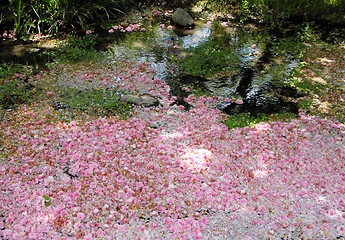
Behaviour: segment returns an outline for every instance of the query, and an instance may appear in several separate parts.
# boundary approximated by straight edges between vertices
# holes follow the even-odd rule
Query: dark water
[[[15,41],[7,40],[2,40],[0,43],[0,64],[8,63],[21,64],[27,66],[31,66],[34,73],[38,73],[40,70],[47,69],[46,64],[53,61],[53,59],[48,50],[42,47],[37,47],[35,43],[30,42],[26,42],[19,40]]]

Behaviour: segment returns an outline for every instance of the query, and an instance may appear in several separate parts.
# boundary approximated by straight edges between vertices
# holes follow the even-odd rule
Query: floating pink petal
[[[243,104],[243,100],[239,99],[238,99],[234,102],[237,104]]]

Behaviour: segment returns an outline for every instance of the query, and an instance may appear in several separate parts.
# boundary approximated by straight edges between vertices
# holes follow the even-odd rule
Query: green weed
[[[214,42],[212,41],[208,41],[197,46],[189,50],[190,54],[186,59],[178,59],[177,61],[179,68],[186,72],[190,74],[199,76],[208,77],[220,71],[228,69],[236,69],[240,61],[239,56],[235,54],[227,49],[223,49]]]
[[[0,64],[0,80],[8,78],[13,77],[14,73],[24,72],[28,72],[29,68],[20,64],[10,63],[2,63],[4,64]]]
[[[87,27],[96,23],[105,25],[110,19],[116,18],[119,13],[123,13],[121,9],[126,9],[131,3],[130,1],[118,0],[42,0],[38,1],[34,0],[9,0],[0,5],[0,24],[3,24],[4,28],[14,29],[17,37],[22,37],[23,35],[36,34],[53,34],[64,31],[87,29]]]
[[[30,87],[30,85],[25,84],[19,80],[9,80],[11,81],[6,81],[0,82],[0,108],[5,109],[6,109],[17,106],[17,105],[30,102],[30,99],[32,99],[32,87]]]
[[[232,115],[228,116],[227,120],[224,121],[224,123],[229,129],[238,128],[242,128],[247,126],[252,127],[262,122],[275,121],[286,121],[293,118],[296,118],[296,115],[292,113],[279,113],[268,115],[262,115],[254,116],[249,113],[239,113],[241,114]]]
[[[66,105],[77,111],[81,112],[85,112],[90,115],[97,116],[105,116],[118,115],[124,118],[128,117],[131,108],[131,104],[120,102],[119,100],[122,93],[112,89],[100,89],[96,88],[92,89],[79,90],[75,88],[68,88],[60,96],[63,100]]]
[[[95,57],[98,53],[94,48],[96,44],[97,34],[86,34],[85,36],[69,35],[68,36],[68,40],[65,42],[63,42],[57,46],[55,56],[61,61],[67,61],[76,62],[86,60],[91,60],[95,58]]]

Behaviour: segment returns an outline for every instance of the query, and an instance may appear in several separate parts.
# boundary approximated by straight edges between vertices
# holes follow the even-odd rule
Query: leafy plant
[[[130,1],[120,0],[65,0],[61,6],[61,13],[59,17],[61,21],[65,26],[69,26],[74,29],[85,29],[88,25],[96,23],[104,24],[111,19],[116,17],[120,13],[124,12],[120,9],[124,9],[132,3]]]
[[[94,48],[96,44],[96,42],[97,34],[87,34],[84,36],[72,35],[68,35],[68,39],[66,42],[62,42],[57,48],[56,55],[58,59],[62,60],[75,62],[84,60],[88,60],[93,59],[97,52]]]
[[[10,81],[6,81],[0,82],[0,106],[4,109],[10,108],[15,106],[18,104],[20,104],[28,102],[31,97],[31,90],[29,86],[25,84],[18,80],[12,80]]]
[[[18,72],[22,72],[27,70],[26,67],[19,64],[11,63],[2,63],[4,64],[0,64],[0,83],[1,81],[1,80],[7,78],[12,77],[14,73]]]
[[[131,107],[130,104],[126,103],[120,102],[120,98],[122,93],[117,91],[113,89],[97,89],[99,88],[80,90],[72,88],[68,88],[61,96],[66,104],[74,109],[78,111],[86,112],[91,115],[101,116],[118,115],[125,118],[128,114]]]
[[[315,38],[313,34],[313,31],[311,27],[310,23],[306,22],[307,23],[303,23],[301,27],[301,30],[297,33],[297,37],[302,41],[310,41],[315,40]]]
[[[25,66],[19,64],[9,63],[5,63],[0,65],[0,108],[5,109],[9,108],[14,107],[19,104],[30,102],[33,96],[33,85],[26,82],[19,78],[13,78],[15,72],[21,72],[22,77],[23,76],[30,73],[31,69]]]
[[[242,1],[241,2],[239,8],[240,12],[239,10],[240,16],[240,22],[244,22],[248,20],[250,15],[250,5],[249,1],[245,0],[244,0]]]
[[[62,30],[78,30],[88,28],[86,27],[95,23],[104,24],[111,19],[116,17],[118,13],[123,13],[121,9],[125,9],[130,3],[129,1],[119,0],[43,0],[39,1],[33,0],[8,0],[1,4],[0,8],[1,12],[0,17],[0,23],[5,24],[5,28],[14,29],[17,36],[32,34],[40,34],[45,33],[52,34]]]
[[[45,195],[41,196],[44,198],[44,205],[46,206],[50,206],[51,205],[50,200],[51,199],[47,196]]]
[[[272,54],[280,54],[284,55],[284,54],[288,53],[296,57],[299,57],[302,53],[304,47],[305,47],[302,42],[298,41],[296,41],[296,37],[284,37],[286,38],[275,39],[273,40],[269,39],[268,42],[271,43],[271,47],[270,52],[271,50]]]
[[[21,22],[22,14],[24,10],[24,6],[22,6],[22,2],[21,0],[15,1],[11,0],[13,1],[9,1],[11,2],[15,2],[16,6],[16,11],[14,15],[15,29],[15,34],[18,35],[19,35],[20,28],[21,26]]]
[[[190,55],[185,59],[181,59],[177,60],[178,66],[188,73],[194,75],[199,75],[207,77],[215,73],[226,69],[227,68],[236,68],[240,61],[239,56],[235,54],[230,51],[226,51],[226,49],[221,49],[216,43],[212,41],[208,41],[199,45],[195,47],[190,49]]]
[[[297,104],[298,108],[300,108],[304,110],[308,110],[312,108],[311,107],[313,106],[313,104],[312,100],[308,99],[300,99]]]

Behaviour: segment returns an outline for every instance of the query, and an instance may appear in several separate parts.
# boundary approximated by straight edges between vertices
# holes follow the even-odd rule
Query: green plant
[[[277,113],[269,115],[264,115],[264,114],[256,116],[254,116],[249,113],[239,113],[241,114],[232,115],[228,116],[227,120],[224,121],[224,123],[229,129],[238,128],[238,127],[242,128],[247,126],[252,127],[261,122],[276,121],[286,121],[288,120],[296,117],[296,115],[292,113]]]
[[[301,27],[301,30],[297,32],[297,37],[302,41],[311,41],[315,40],[315,38],[313,34],[313,29],[312,31],[311,24],[307,22],[305,23],[303,23]]]
[[[2,78],[3,79],[11,77],[17,72],[26,72],[27,70],[27,68],[25,66],[18,64],[13,63],[9,62],[11,63],[6,63],[0,64],[0,82]]]
[[[19,77],[14,79],[13,78],[15,73],[21,72],[23,76],[30,73],[31,69],[19,64],[9,63],[0,64],[0,108],[5,109],[9,108],[14,107],[19,104],[30,102],[33,95],[32,89],[33,87],[32,85],[26,82],[22,81]]]
[[[217,45],[218,44],[212,41],[208,41],[188,50],[191,54],[185,58],[187,59],[177,59],[178,67],[190,74],[195,75],[200,75],[206,77],[210,76],[215,73],[229,68],[236,69],[236,68],[240,61],[239,56],[234,53],[233,51],[229,51],[229,49],[223,49]]]
[[[65,42],[63,42],[57,46],[56,51],[56,57],[61,60],[68,61],[76,62],[84,60],[88,60],[93,59],[97,52],[94,48],[96,44],[97,34],[86,34],[85,36],[69,35],[68,36],[68,40]]]
[[[47,196],[45,195],[41,196],[44,198],[44,205],[46,206],[50,206],[51,205],[50,200],[51,199]]]
[[[22,14],[24,10],[24,6],[22,6],[22,2],[21,0],[15,1],[13,0],[9,2],[16,4],[16,11],[14,15],[15,29],[15,34],[18,35],[19,35],[21,24],[21,22]]]
[[[250,5],[249,1],[245,0],[244,0],[242,1],[241,2],[239,8],[240,12],[239,10],[240,16],[240,22],[244,22],[248,20],[250,16]]]
[[[5,109],[17,106],[16,105],[29,102],[32,96],[30,87],[22,82],[16,79],[17,80],[13,80],[0,82],[0,107],[4,109]]]
[[[130,1],[120,0],[69,0],[65,0],[61,12],[64,14],[61,16],[61,20],[65,25],[69,24],[72,28],[80,28],[84,29],[91,23],[95,23],[104,24],[112,18],[115,18],[118,13],[122,13],[124,12],[120,9],[124,9],[132,3]]]
[[[279,39],[275,39],[273,40],[269,39],[268,42],[271,43],[271,47],[270,50],[272,53],[273,54],[285,55],[287,52],[295,57],[300,57],[305,46],[302,42],[298,41],[296,41],[296,37],[294,36],[290,36],[292,37],[284,37]]]
[[[300,99],[297,104],[298,108],[305,110],[307,110],[312,109],[310,108],[314,105],[313,104],[312,100],[308,99]]]
[[[92,89],[79,90],[74,88],[67,88],[61,96],[64,102],[69,106],[78,111],[85,112],[91,115],[101,116],[118,115],[124,118],[126,118],[130,111],[131,105],[127,103],[120,102],[120,96],[123,94],[113,89],[100,89],[96,88]]]
[[[52,34],[62,30],[67,31],[84,29],[96,23],[105,25],[110,19],[116,18],[118,13],[123,13],[121,9],[125,9],[132,2],[121,0],[39,0],[5,0],[0,7],[0,24],[4,24],[4,29],[15,29],[16,37],[21,37],[21,35],[34,34],[38,33],[39,34],[45,33]]]

